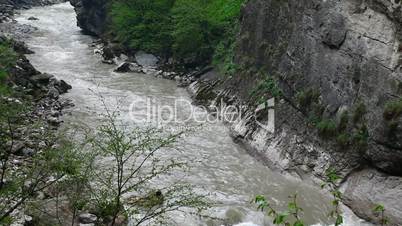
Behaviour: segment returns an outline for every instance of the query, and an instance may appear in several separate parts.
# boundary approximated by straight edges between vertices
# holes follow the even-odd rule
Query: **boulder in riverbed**
[[[49,98],[50,97],[52,99],[58,99],[58,98],[60,94],[58,90],[54,87],[50,87],[47,94]]]
[[[72,86],[67,83],[63,80],[58,80],[54,78],[55,79],[52,79],[50,86],[54,87],[55,88],[56,88],[59,93],[59,94],[63,94],[67,92],[68,90],[72,89]]]
[[[138,64],[144,67],[156,67],[159,60],[157,57],[151,54],[146,53],[142,51],[140,51],[135,54],[136,63],[137,61],[138,63]]]
[[[127,72],[131,72],[142,73],[142,68],[138,65],[135,63],[126,62],[122,63],[113,71],[121,73]]]
[[[84,213],[79,215],[79,222],[84,224],[88,224],[95,223],[97,220],[97,216],[93,214],[88,213]]]
[[[31,80],[36,83],[43,84],[47,84],[51,81],[49,80],[55,76],[49,74],[43,73],[42,74],[38,74],[31,77]]]

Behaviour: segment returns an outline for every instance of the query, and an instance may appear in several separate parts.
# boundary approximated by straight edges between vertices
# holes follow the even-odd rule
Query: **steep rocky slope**
[[[394,225],[402,225],[402,130],[401,106],[402,84],[402,3],[398,0],[330,0],[326,1],[312,0],[250,0],[243,7],[240,20],[240,32],[237,37],[236,62],[239,67],[238,72],[228,79],[209,72],[188,88],[198,102],[207,106],[233,104],[238,106],[244,116],[239,120],[227,123],[232,128],[233,137],[243,143],[251,152],[270,166],[299,176],[312,175],[316,178],[323,178],[327,169],[334,168],[345,178],[341,186],[345,192],[344,202],[360,216],[373,221],[378,220],[371,210],[377,202],[384,204]],[[86,32],[99,35],[106,31],[106,1],[70,0],[76,8],[79,24]],[[266,123],[269,119],[260,100],[266,100],[275,96],[275,133],[266,129],[256,122]]]
[[[346,110],[353,114],[354,107],[361,103],[365,105],[367,113],[364,117],[370,136],[370,144],[368,149],[364,154],[368,161],[379,169],[395,175],[402,175],[402,169],[400,163],[402,159],[402,134],[400,128],[392,134],[397,136],[391,139],[388,135],[387,124],[383,117],[386,103],[400,98],[402,77],[401,71],[402,57],[402,17],[401,4],[393,4],[388,1],[328,1],[323,3],[319,1],[253,1],[243,9],[242,28],[239,44],[238,57],[240,64],[248,60],[252,60],[252,65],[269,73],[276,76],[280,87],[284,94],[284,98],[296,106],[301,107],[296,94],[313,88],[319,96],[320,102],[324,110],[324,114],[330,117],[339,115]],[[248,79],[257,77],[246,72],[239,80]]]
[[[402,207],[401,203],[402,175],[401,161],[402,157],[402,127],[400,114],[395,114],[394,128],[385,115],[390,114],[390,103],[400,103],[402,78],[401,68],[402,58],[402,18],[401,3],[390,1],[261,1],[255,0],[250,2],[243,8],[241,22],[241,31],[238,38],[237,62],[242,68],[238,74],[222,84],[208,81],[201,81],[192,85],[189,89],[200,99],[213,97],[217,100],[223,99],[227,102],[240,104],[254,101],[250,94],[254,89],[264,83],[264,75],[269,74],[282,92],[281,98],[276,98],[275,133],[270,133],[255,123],[256,119],[253,105],[246,108],[244,119],[231,124],[234,136],[248,146],[253,152],[273,166],[286,171],[302,175],[311,173],[322,178],[328,168],[334,168],[344,176],[345,202],[359,215],[367,219],[376,220],[371,210],[376,203],[384,203],[390,215],[391,221],[396,225],[402,224]],[[335,134],[325,135],[333,128]],[[322,122],[313,122],[315,116]],[[346,142],[341,143],[340,139],[346,137]],[[345,129],[340,129],[342,122]],[[361,139],[363,133],[365,138]]]

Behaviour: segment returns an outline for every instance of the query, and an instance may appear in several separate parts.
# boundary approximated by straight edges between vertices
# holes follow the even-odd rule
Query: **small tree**
[[[303,221],[300,216],[303,210],[303,209],[298,206],[297,201],[297,195],[292,196],[292,201],[288,203],[288,210],[283,212],[279,212],[268,202],[264,196],[259,195],[255,197],[254,202],[258,205],[258,209],[262,211],[267,211],[268,215],[274,218],[273,223],[274,225],[295,226],[304,226]],[[339,226],[343,224],[344,220],[340,208],[342,198],[342,194],[339,190],[337,184],[341,178],[334,169],[328,169],[326,172],[326,177],[325,182],[320,186],[323,188],[327,187],[331,193],[333,197],[331,202],[333,209],[328,215],[335,219],[335,226]],[[385,215],[385,210],[384,206],[379,204],[375,206],[373,210],[375,213],[380,214],[380,222],[382,226],[387,225],[388,223],[388,219]],[[291,216],[294,218],[289,220],[289,216]]]
[[[344,221],[342,214],[340,210],[340,204],[342,200],[342,194],[339,190],[337,184],[338,182],[341,178],[336,172],[334,169],[328,169],[326,173],[326,181],[320,186],[323,188],[328,187],[333,197],[332,203],[331,203],[333,206],[333,210],[329,213],[330,216],[335,218],[335,226],[339,226],[339,225],[343,224],[343,219]]]
[[[278,225],[291,226],[289,225],[298,226],[303,226],[305,225],[302,220],[301,217],[303,210],[302,208],[298,206],[297,199],[297,194],[294,195],[290,197],[292,201],[288,203],[288,207],[287,211],[280,212],[274,209],[274,207],[268,202],[264,196],[260,195],[256,196],[256,197],[254,202],[258,205],[258,209],[262,211],[267,211],[268,215],[274,218],[273,223],[274,225]],[[293,221],[288,219],[290,215],[291,216],[295,219]]]
[[[379,219],[381,226],[383,226],[388,225],[389,221],[387,217],[385,215],[385,208],[382,204],[378,204],[374,207],[373,211],[375,211],[373,212],[379,214],[379,218],[380,220]]]
[[[91,140],[91,149],[95,150],[100,159],[94,165],[94,181],[91,186],[91,190],[97,214],[112,225],[116,225],[121,216],[130,217],[135,225],[140,225],[147,222],[163,219],[168,212],[179,211],[185,208],[194,208],[200,211],[208,205],[203,196],[194,194],[190,186],[172,181],[170,185],[156,188],[151,187],[152,182],[176,169],[182,169],[187,165],[183,162],[158,157],[159,152],[173,150],[171,145],[181,136],[182,132],[171,134],[167,134],[155,128],[143,129],[136,127],[131,129],[117,123],[116,114],[107,110],[105,117],[106,122],[98,128],[97,132]],[[127,199],[127,195],[132,197]]]

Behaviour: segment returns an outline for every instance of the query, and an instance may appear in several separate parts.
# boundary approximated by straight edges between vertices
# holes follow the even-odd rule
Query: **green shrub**
[[[334,137],[335,136],[337,132],[337,128],[336,123],[332,120],[326,119],[324,119],[320,121],[316,126],[318,130],[320,136],[325,137],[323,138],[327,138]]]
[[[9,93],[10,91],[10,90],[7,84],[6,83],[8,76],[7,72],[4,70],[0,70],[0,95],[4,95]]]
[[[360,122],[363,118],[363,117],[367,112],[366,107],[364,103],[360,102],[356,107],[354,112],[353,115],[353,122],[356,123]]]
[[[5,95],[10,93],[10,89],[7,83],[8,75],[8,71],[11,67],[15,65],[17,58],[18,54],[14,51],[10,43],[6,41],[2,41],[4,42],[0,42],[0,95]]]
[[[138,50],[142,50],[157,54],[169,52],[172,44],[172,38],[171,34],[172,28],[170,11],[174,4],[174,0],[137,0],[123,1],[113,1],[110,14],[111,20],[111,28],[116,35],[118,40],[131,48]]]
[[[350,135],[346,133],[342,133],[337,136],[336,141],[338,146],[344,148],[348,147],[350,143]]]
[[[383,116],[385,120],[390,121],[394,119],[396,119],[402,115],[402,97],[401,99],[393,101],[388,102],[385,106]]]
[[[282,91],[281,90],[278,86],[277,82],[273,77],[269,76],[268,77],[261,81],[260,82],[252,91],[249,95],[253,98],[258,97],[262,95],[264,96],[268,94],[272,96],[273,97],[279,97],[282,95]]]
[[[362,151],[366,150],[368,145],[369,133],[367,127],[368,126],[362,125],[353,135],[353,142],[354,146],[357,150]]]
[[[231,76],[235,74],[239,69],[240,68],[234,61],[235,57],[236,39],[236,34],[237,34],[239,30],[239,26],[237,22],[233,22],[235,23],[232,25],[224,36],[227,37],[219,42],[215,49],[215,51],[213,57],[213,65],[218,68],[218,70],[222,73],[220,74]]]
[[[13,49],[10,43],[6,42],[0,42],[0,69],[5,70],[7,70],[15,64],[17,58],[17,54]]]
[[[209,61],[218,45],[225,46],[225,42],[233,37],[230,31],[237,22],[241,6],[245,0],[134,0],[117,0],[112,2],[110,9],[110,18],[112,31],[117,35],[118,41],[122,42],[127,46],[137,50],[142,50],[164,56],[169,56],[173,55],[177,60],[187,59],[199,61]],[[223,63],[226,58],[221,56],[218,58]],[[225,52],[224,55],[231,54]]]
[[[173,9],[173,26],[174,28],[172,33],[173,39],[173,51],[175,58],[181,59],[186,58],[194,59],[196,61],[202,61],[207,59],[213,54],[214,44],[218,38],[217,38],[221,32],[217,26],[208,20],[206,9],[199,0],[177,0]]]
[[[345,131],[347,129],[349,121],[349,113],[346,111],[345,111],[341,114],[338,126],[338,131]]]
[[[300,92],[296,94],[296,97],[300,107],[304,110],[308,109],[313,103],[317,103],[319,101],[319,97],[320,95],[319,91],[313,88],[307,88],[309,89]]]

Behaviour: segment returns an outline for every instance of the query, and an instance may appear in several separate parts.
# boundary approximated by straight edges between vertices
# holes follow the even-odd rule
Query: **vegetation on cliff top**
[[[224,46],[222,42],[227,42],[231,35],[240,12],[240,7],[245,0],[133,0],[125,1],[119,0],[112,3],[110,9],[111,30],[116,34],[117,40],[129,47],[138,50],[142,50],[167,57],[173,56],[177,60],[188,62],[209,63],[217,47],[220,46],[220,55],[226,52]],[[225,59],[225,56],[218,56],[216,60]]]

